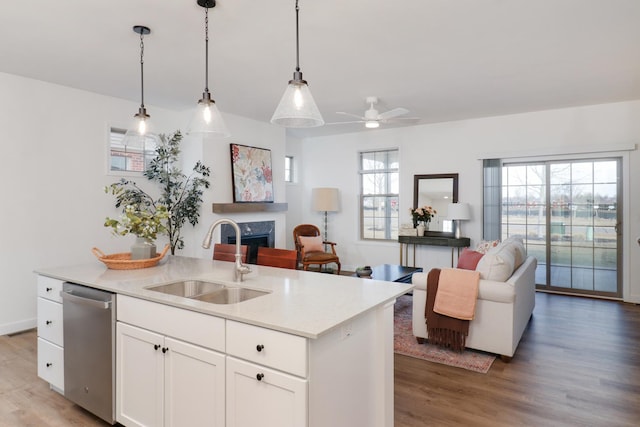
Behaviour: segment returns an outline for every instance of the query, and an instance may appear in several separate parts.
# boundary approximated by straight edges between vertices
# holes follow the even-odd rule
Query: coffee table
[[[410,267],[398,265],[386,264],[375,266],[372,269],[372,273],[371,278],[377,280],[406,283],[411,283],[413,273],[423,271],[422,267]]]

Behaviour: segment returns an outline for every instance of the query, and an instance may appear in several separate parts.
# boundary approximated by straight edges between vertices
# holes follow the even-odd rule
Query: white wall
[[[640,101],[627,102],[556,110],[385,130],[369,131],[287,142],[287,150],[291,151],[296,144],[301,145],[300,151],[304,152],[303,179],[305,188],[332,186],[340,188],[342,195],[342,211],[330,215],[329,239],[337,242],[343,268],[349,269],[366,264],[398,263],[399,259],[399,245],[395,243],[361,241],[358,237],[358,151],[399,147],[401,171],[400,212],[408,212],[401,222],[410,222],[408,211],[413,202],[413,174],[459,173],[459,201],[471,203],[473,219],[463,224],[463,234],[472,238],[472,245],[482,238],[481,206],[482,201],[482,159],[488,153],[499,157],[584,152],[591,148],[616,150],[622,145],[638,144],[640,137]],[[640,180],[640,152],[635,150],[623,153],[629,161],[625,166],[625,222],[623,226],[624,246],[623,273],[625,301],[640,302],[640,282],[629,279],[640,277],[640,248],[636,241],[640,234],[640,199],[638,195]],[[416,264],[428,270],[433,267],[450,265],[450,249],[424,246],[418,249]],[[323,217],[310,209],[310,192],[305,191],[296,206],[290,206],[290,215],[297,217],[299,222],[311,222],[321,226]]]
[[[118,216],[113,197],[104,193],[102,187],[118,180],[119,176],[107,175],[107,142],[109,126],[126,127],[139,107],[136,103],[11,75],[0,73],[0,142],[3,163],[0,172],[3,188],[0,222],[3,227],[0,249],[0,266],[3,276],[0,282],[0,335],[25,329],[35,326],[36,308],[36,277],[33,271],[39,268],[82,263],[99,262],[90,251],[93,246],[107,253],[128,252],[133,237],[115,237],[102,225],[106,216]],[[230,166],[229,141],[203,146],[200,142],[185,138],[182,145],[186,174],[200,158],[212,169],[212,188],[205,192],[200,224],[195,230],[188,224],[183,228],[187,246],[181,254],[211,257],[211,252],[200,250],[200,245],[209,224],[216,218],[211,212],[211,202],[232,202]],[[284,166],[284,129],[231,115],[223,115],[233,136],[232,142],[272,149],[276,201],[286,201],[283,171]],[[185,130],[190,118],[188,114],[147,106],[158,131],[168,134],[178,129]],[[276,245],[285,247],[286,213],[276,215]],[[237,220],[263,220],[265,214],[244,214],[233,216]],[[146,178],[141,177],[138,182],[151,192],[158,189],[145,185]],[[167,242],[159,239],[159,247]]]

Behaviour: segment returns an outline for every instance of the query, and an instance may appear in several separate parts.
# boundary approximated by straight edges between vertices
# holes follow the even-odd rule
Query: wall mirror
[[[456,203],[458,200],[458,173],[451,174],[436,174],[414,175],[414,196],[413,207],[432,206],[437,212],[429,224],[429,231],[425,234],[428,236],[442,236],[453,237],[455,231],[452,220],[447,220],[447,211],[449,203]]]

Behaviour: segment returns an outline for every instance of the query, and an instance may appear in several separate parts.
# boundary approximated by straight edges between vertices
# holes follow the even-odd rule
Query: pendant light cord
[[[144,53],[144,49],[143,32],[141,29],[140,36],[140,57],[141,79],[141,107],[144,108],[144,58],[143,60]]]
[[[205,93],[209,92],[208,86],[209,66],[209,51],[208,47],[209,39],[209,35],[208,26],[209,22],[208,13],[208,9],[209,8],[205,7]]]
[[[298,72],[300,71],[299,60],[299,11],[298,0],[296,0],[295,6],[296,16],[296,71]]]

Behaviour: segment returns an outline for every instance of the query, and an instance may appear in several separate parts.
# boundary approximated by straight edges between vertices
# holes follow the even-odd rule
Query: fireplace
[[[269,247],[273,248],[275,244],[275,221],[259,221],[255,222],[238,223],[241,233],[241,244],[248,246],[247,263],[252,264],[256,264],[258,247]],[[220,241],[223,243],[235,244],[236,240],[236,236],[233,227],[227,224],[222,224],[221,231],[221,237]]]

